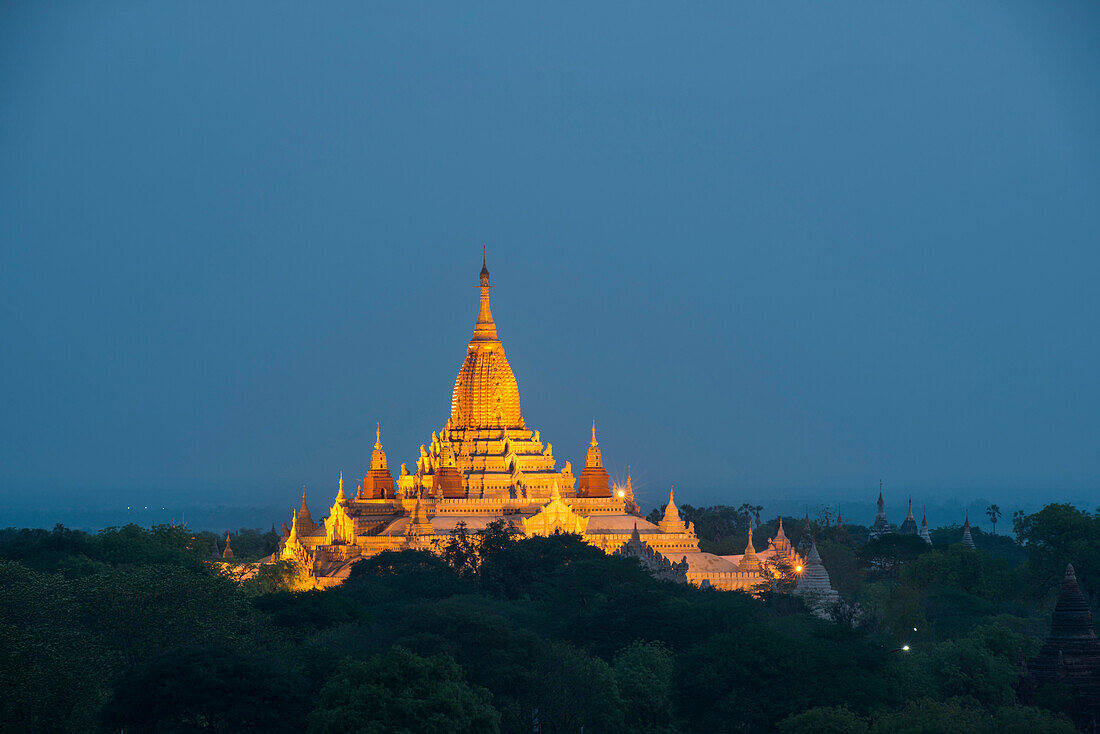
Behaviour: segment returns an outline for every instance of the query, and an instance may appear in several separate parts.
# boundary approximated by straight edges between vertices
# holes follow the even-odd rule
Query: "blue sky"
[[[939,506],[988,498],[1007,508],[1062,499],[1100,504],[1100,299],[1095,286],[1100,269],[1100,7],[1093,3],[568,3],[436,4],[143,2],[67,4],[9,2],[0,8],[0,498],[11,523],[79,522],[79,512],[130,505],[292,507],[303,483],[329,502],[339,473],[362,475],[379,420],[392,466],[411,461],[447,417],[451,388],[474,324],[481,247],[488,247],[496,322],[518,379],[527,422],[577,467],[594,417],[608,466],[621,475],[631,465],[645,503],[660,502],[673,482],[688,503],[753,501],[774,509],[873,500],[881,477],[899,514],[906,495]]]

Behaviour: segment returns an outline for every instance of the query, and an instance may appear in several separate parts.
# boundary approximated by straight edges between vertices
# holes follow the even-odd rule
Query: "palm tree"
[[[987,516],[988,516],[993,527],[993,534],[996,534],[996,525],[1002,514],[1001,510],[997,504],[991,504],[985,511]]]

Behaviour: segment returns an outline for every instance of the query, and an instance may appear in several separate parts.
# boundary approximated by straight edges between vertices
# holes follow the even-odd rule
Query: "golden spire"
[[[480,305],[473,341],[498,341],[495,325],[491,312],[489,299],[490,275],[485,261],[484,248],[483,251],[483,266],[480,272]]]
[[[346,496],[344,492],[344,482],[341,470],[339,478],[339,487],[338,494],[336,498],[336,502],[341,502],[346,500]]]
[[[674,501],[674,488],[670,488],[670,495],[668,504],[666,506],[663,519],[657,524],[661,531],[667,533],[680,533],[685,532],[686,528],[679,514],[678,509]]]
[[[484,260],[480,276],[480,306],[473,336],[469,343],[465,359],[456,380],[452,397],[451,413],[446,429],[524,428],[520,411],[519,392],[514,375],[508,363],[501,343],[498,338],[489,303],[489,272]]]
[[[382,448],[380,437],[380,424],[376,424],[376,440],[372,454],[370,468],[372,470],[387,470],[387,458]]]
[[[741,561],[738,565],[740,572],[757,572],[760,568],[760,563],[755,550],[752,539],[752,529],[750,524],[748,534],[748,543]]]
[[[595,434],[595,421],[593,420],[591,432],[591,440],[586,456],[586,468],[591,467],[602,467],[602,457]]]

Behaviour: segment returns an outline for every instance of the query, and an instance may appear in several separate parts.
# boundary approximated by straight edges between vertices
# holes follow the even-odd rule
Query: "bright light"
[[[623,490],[619,490],[617,494],[619,498],[623,498],[625,497],[625,493]]]
[[[910,648],[909,645],[905,645],[901,647],[902,651],[909,651]]]
[[[795,566],[795,570],[797,573],[801,573],[803,569],[804,568],[800,565]]]

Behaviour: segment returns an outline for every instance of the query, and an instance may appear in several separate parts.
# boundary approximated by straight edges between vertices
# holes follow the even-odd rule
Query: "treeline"
[[[414,551],[385,553],[357,564],[346,584],[328,591],[290,592],[302,569],[275,563],[244,584],[234,582],[233,566],[212,562],[209,538],[172,527],[108,529],[93,536],[64,529],[3,531],[0,541],[0,730],[26,732],[527,732],[907,732],[1072,732],[1053,690],[1036,709],[1016,705],[1017,659],[1035,652],[1047,626],[1054,587],[1069,559],[1095,602],[1100,559],[1100,515],[1054,504],[1033,515],[1016,517],[1018,540],[976,535],[976,542],[1009,543],[1024,561],[955,545],[921,548],[898,536],[868,543],[817,527],[818,546],[845,599],[847,615],[840,624],[818,619],[785,602],[655,581],[632,560],[605,554],[572,535],[516,540],[498,524],[479,534],[460,533],[436,554]],[[798,523],[784,520],[789,536],[800,537]]]

